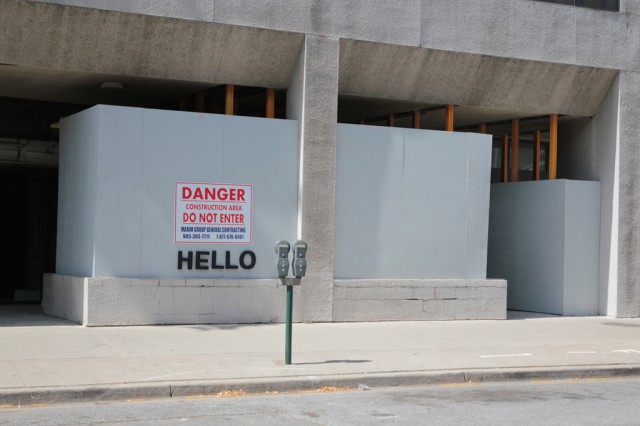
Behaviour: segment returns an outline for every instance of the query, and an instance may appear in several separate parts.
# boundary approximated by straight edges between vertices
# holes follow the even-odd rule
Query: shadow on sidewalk
[[[551,314],[535,312],[522,311],[508,310],[507,313],[507,320],[524,320],[528,319],[549,318],[558,318],[563,316],[561,315]]]
[[[351,364],[366,363],[373,362],[370,360],[350,360],[346,359],[348,360],[331,360],[315,362],[309,362],[297,363],[295,362],[292,364],[297,365],[309,365],[330,364],[336,364],[340,363],[347,364]]]
[[[44,314],[40,305],[27,304],[23,305],[0,305],[0,327],[24,327],[47,326],[72,326],[81,327],[80,325],[70,321],[50,316]]]

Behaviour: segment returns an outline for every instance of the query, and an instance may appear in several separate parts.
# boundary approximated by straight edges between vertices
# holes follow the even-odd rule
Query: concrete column
[[[558,162],[558,175],[560,179],[595,180],[601,182],[601,201],[600,205],[601,227],[600,231],[599,294],[599,315],[618,316],[619,299],[618,286],[620,269],[618,262],[620,226],[619,208],[620,204],[620,141],[622,135],[620,118],[621,84],[622,77],[618,76],[593,117],[561,122],[559,129]]]
[[[624,71],[620,73],[619,127],[618,129],[620,149],[619,158],[619,205],[618,266],[617,311],[617,317],[640,317],[640,123],[638,119],[640,115],[640,73]]]
[[[636,14],[640,14],[640,0],[620,0],[620,13]]]
[[[306,35],[297,66],[292,75],[287,95],[287,117],[299,120],[300,154],[298,216],[298,236],[309,243],[307,273],[301,289],[301,315],[303,321],[331,321],[333,308],[333,273],[336,153],[339,40],[334,38]]]

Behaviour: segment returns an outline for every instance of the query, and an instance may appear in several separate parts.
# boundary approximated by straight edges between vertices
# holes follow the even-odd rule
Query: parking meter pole
[[[286,316],[286,325],[285,348],[285,364],[290,366],[291,362],[291,357],[292,335],[292,317],[293,295],[293,285],[287,285]]]
[[[276,242],[275,251],[278,256],[276,264],[279,278],[282,285],[285,285],[287,289],[286,312],[285,349],[285,365],[291,365],[292,339],[292,319],[293,297],[293,285],[300,285],[302,277],[305,277],[307,263],[306,260],[307,243],[302,240],[298,240],[294,245],[294,259],[292,263],[295,278],[287,278],[289,267],[288,255],[292,246],[285,240],[280,240]]]

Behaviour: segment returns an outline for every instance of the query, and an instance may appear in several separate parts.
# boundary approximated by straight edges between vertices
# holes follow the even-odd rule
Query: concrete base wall
[[[170,324],[284,323],[286,292],[277,280],[184,279],[95,278],[48,274],[45,277],[43,307],[46,314],[64,318],[88,326]],[[334,280],[333,321],[442,320],[484,319],[506,319],[506,280],[461,280]],[[300,286],[294,289],[294,322],[301,320]]]
[[[446,320],[489,319],[506,319],[507,282],[503,280],[477,280],[448,279],[444,280],[335,280],[333,321],[377,321]]]
[[[244,323],[264,323],[283,322],[285,318],[286,291],[277,280],[183,279],[92,278],[75,277],[48,273],[45,277],[43,307],[46,314],[61,317],[88,326],[169,324]],[[294,304],[294,320],[298,321],[300,308]],[[295,287],[294,296],[299,295],[299,290]]]
[[[84,319],[85,293],[87,278],[55,274],[45,274],[43,281],[43,296],[42,301],[43,311],[45,314],[66,319],[77,323],[84,324]]]

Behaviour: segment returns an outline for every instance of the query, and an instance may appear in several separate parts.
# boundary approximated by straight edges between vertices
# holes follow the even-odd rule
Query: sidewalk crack
[[[94,336],[95,336],[101,341],[110,349],[118,355],[124,358],[125,356],[111,345],[100,335],[91,328],[89,328],[89,329]]]

